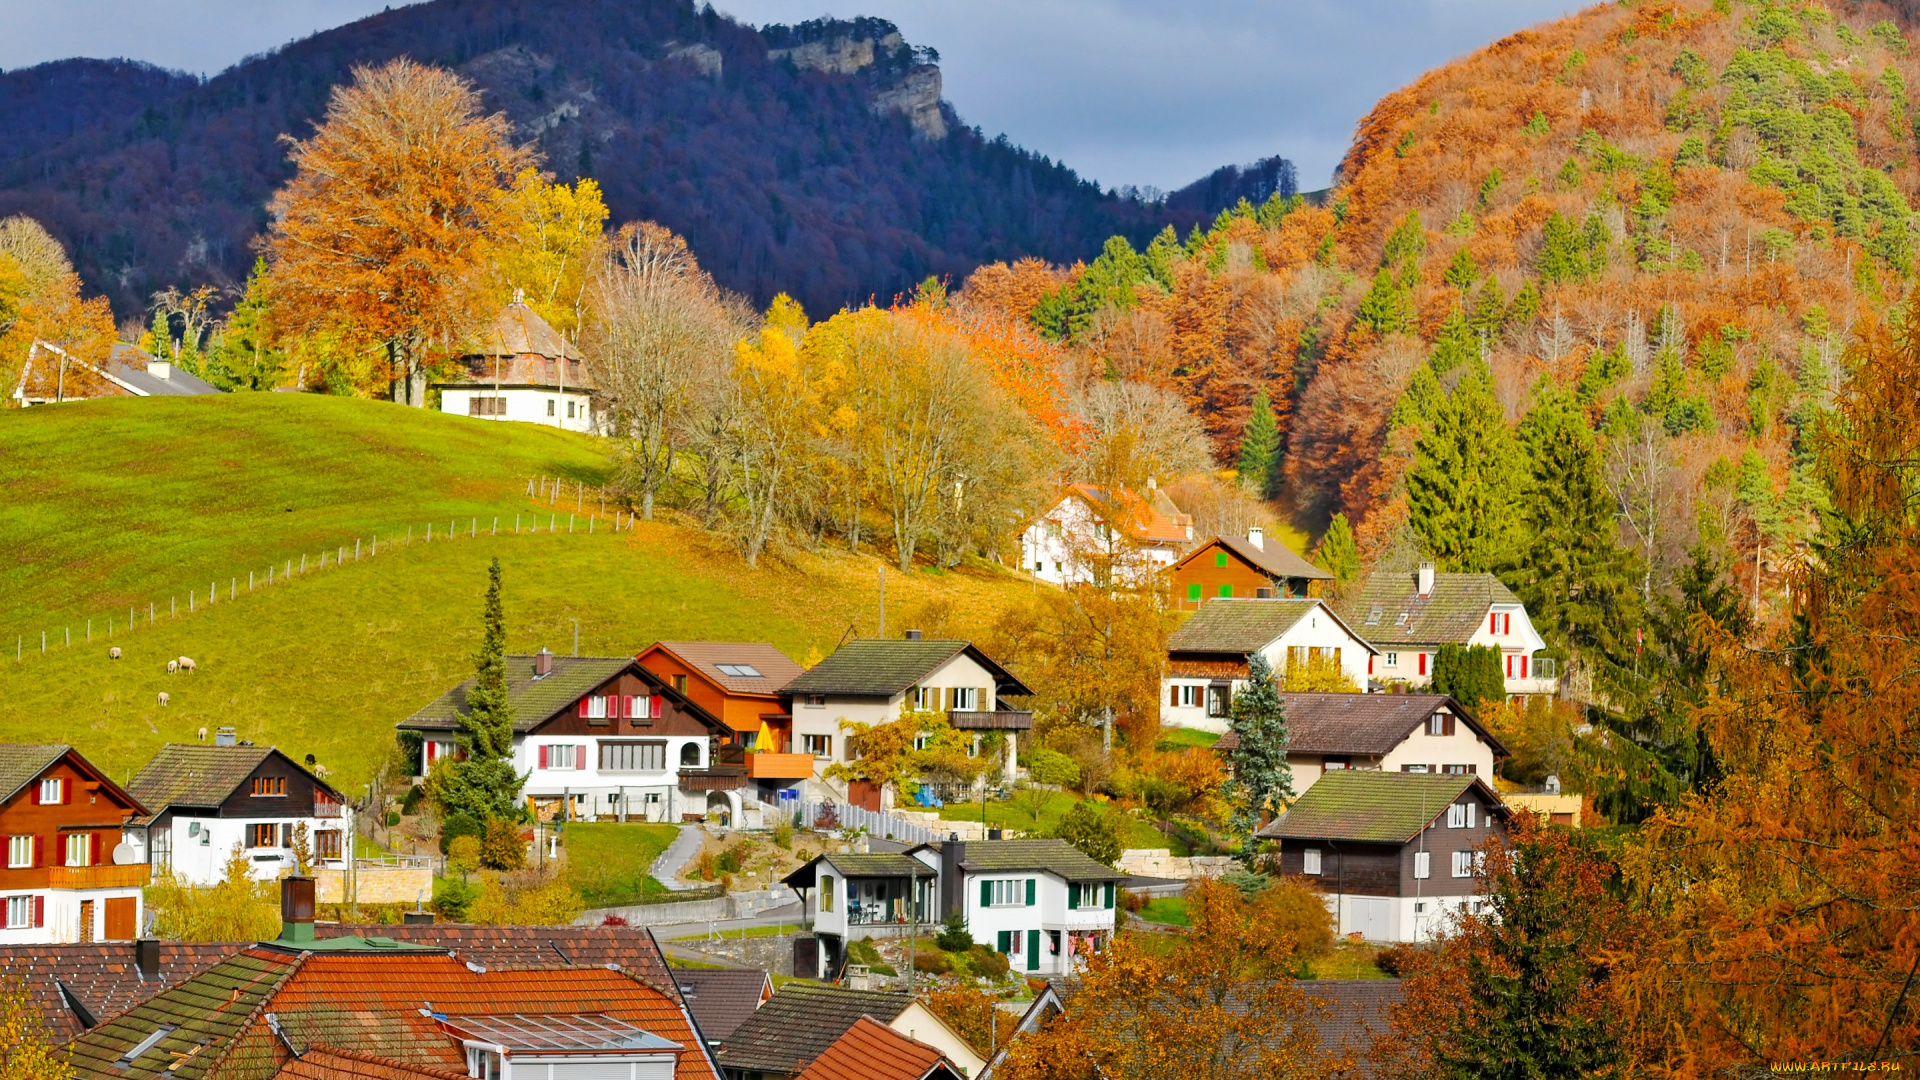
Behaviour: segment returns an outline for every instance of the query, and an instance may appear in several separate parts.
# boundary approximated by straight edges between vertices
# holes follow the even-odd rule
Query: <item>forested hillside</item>
[[[305,136],[351,68],[401,56],[457,70],[484,90],[488,107],[506,112],[559,178],[597,177],[616,220],[653,219],[685,235],[722,284],[762,303],[784,290],[816,312],[898,293],[928,275],[963,275],[983,261],[1033,255],[1067,262],[1091,254],[1111,232],[1142,238],[1158,227],[1161,207],[1104,193],[1062,165],[966,127],[941,97],[937,54],[910,46],[883,20],[826,21],[757,31],[685,0],[437,0],[384,13],[247,61],[205,82],[123,62],[68,61],[0,75],[0,216],[25,212],[63,240],[90,287],[109,293],[121,318],[142,313],[151,294],[167,286],[238,285],[253,262],[252,240],[267,223],[267,196],[292,174],[279,135]]]

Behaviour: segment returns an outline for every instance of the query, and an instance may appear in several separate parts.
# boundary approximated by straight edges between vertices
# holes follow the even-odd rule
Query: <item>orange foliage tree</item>
[[[272,200],[275,222],[265,239],[278,324],[298,336],[340,333],[384,353],[384,371],[394,400],[424,406],[426,373],[435,356],[453,355],[476,328],[494,239],[507,231],[509,204],[501,193],[530,162],[530,152],[515,146],[505,117],[483,115],[478,95],[464,79],[402,58],[377,68],[355,68],[353,84],[335,89],[322,123],[309,140],[290,140],[295,176]]]

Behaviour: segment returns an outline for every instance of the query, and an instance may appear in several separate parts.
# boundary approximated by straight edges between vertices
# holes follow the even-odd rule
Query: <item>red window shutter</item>
[[[659,719],[663,717],[664,711],[664,695],[655,694],[649,696],[650,708],[650,718],[655,719]]]
[[[1511,635],[1511,613],[1503,615],[1503,634]]]
[[[65,837],[61,836],[56,836],[54,859],[53,865],[63,867],[67,865],[65,856],[66,850]]]
[[[1179,700],[1180,688],[1176,685],[1170,687],[1170,696],[1169,705],[1172,707],[1179,707]]]
[[[35,868],[45,865],[44,842],[44,836],[36,835],[33,837],[32,852],[32,864]]]
[[[1427,674],[1427,655],[1423,652],[1418,654],[1418,674],[1423,676]]]
[[[102,865],[102,860],[101,856],[102,840],[100,833],[92,833],[90,837],[89,865]]]
[[[578,701],[578,716],[583,718],[589,716],[589,700],[586,696]]]
[[[33,904],[33,924],[35,928],[43,928],[45,924],[45,897],[36,895]]]
[[[538,748],[538,766],[543,769],[549,768],[549,748],[543,745]]]
[[[1522,678],[1528,678],[1529,657],[1523,654],[1520,658],[1520,670]]]
[[[576,769],[583,770],[587,769],[586,756],[586,748],[583,744],[575,748]]]
[[[1507,654],[1504,659],[1505,661],[1505,677],[1510,678],[1513,676],[1513,654]]]
[[[40,795],[40,784],[37,782],[32,785],[30,796],[30,801],[32,805],[40,805],[42,801]]]
[[[1498,634],[1498,629],[1499,617],[1497,613],[1490,613],[1489,618],[1489,634]]]

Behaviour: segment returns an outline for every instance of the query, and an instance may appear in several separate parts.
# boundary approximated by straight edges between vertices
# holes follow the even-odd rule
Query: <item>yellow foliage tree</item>
[[[512,873],[489,873],[482,876],[479,897],[470,908],[469,921],[489,925],[568,925],[586,908],[581,897],[562,874],[550,870]]]
[[[161,938],[184,941],[215,942],[270,940],[280,931],[278,892],[276,882],[255,880],[243,848],[237,843],[228,857],[220,883],[205,888],[183,882],[170,868],[160,871],[147,891],[147,903],[155,918],[155,935]]]
[[[1357,693],[1361,690],[1345,672],[1338,659],[1330,655],[1308,658],[1304,663],[1287,665],[1282,689],[1287,692],[1322,692]]]
[[[36,221],[21,215],[0,220],[0,393],[10,393],[34,341],[43,341],[62,349],[79,360],[101,365],[109,357],[116,335],[111,309],[105,297],[81,298],[81,279],[72,269],[62,246]]]
[[[580,326],[586,290],[605,243],[604,226],[610,215],[597,182],[583,177],[572,185],[551,183],[551,178],[531,168],[523,169],[502,197],[504,208],[504,233],[494,262],[505,289],[523,291],[525,302],[560,333],[572,339]]]
[[[48,1027],[34,1003],[25,981],[14,975],[0,980],[0,1080],[71,1080],[75,1073],[66,1054],[56,1047],[56,1035]]]
[[[991,767],[992,759],[987,753],[972,754],[972,735],[952,727],[945,713],[937,709],[903,709],[899,719],[878,725],[842,720],[841,727],[848,732],[849,747],[857,750],[857,758],[828,767],[828,778],[865,780],[878,785],[920,779],[949,784],[973,783]]]

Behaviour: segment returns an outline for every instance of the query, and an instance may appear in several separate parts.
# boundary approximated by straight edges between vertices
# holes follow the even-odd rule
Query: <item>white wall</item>
[[[1111,931],[1116,917],[1113,909],[1102,907],[1069,909],[1067,881],[1044,871],[1020,871],[1012,873],[966,873],[962,891],[963,906],[968,928],[975,942],[997,950],[999,933],[1005,931],[1019,934],[1020,956],[1008,956],[1016,972],[1046,975],[1066,973],[1068,965],[1065,936],[1066,931]],[[981,882],[989,880],[1035,881],[1033,905],[981,906]],[[1029,930],[1041,930],[1038,968],[1029,968],[1026,954]],[[1053,954],[1048,931],[1061,931],[1061,951]],[[1024,884],[1016,894],[1024,898]]]
[[[1082,498],[1072,495],[1063,497],[1056,505],[1021,534],[1022,568],[1041,580],[1058,585],[1092,581],[1095,556],[1112,559],[1121,579],[1137,584],[1151,579],[1154,574],[1178,561],[1181,545],[1166,543],[1140,543],[1096,529],[1099,518]]]
[[[544,799],[572,795],[579,800],[575,815],[617,817],[619,810],[618,795],[628,801],[628,818],[648,819],[651,806],[656,820],[678,822],[682,813],[703,812],[706,804],[702,796],[678,791],[682,752],[690,745],[695,750],[695,763],[687,768],[704,769],[709,765],[710,741],[706,736],[658,736],[545,735],[515,737],[514,768],[528,778],[521,795]],[[665,742],[664,768],[658,770],[630,771],[600,770],[600,742],[630,743],[637,740]],[[554,747],[586,747],[586,769],[554,768]],[[549,748],[549,767],[539,767],[540,747]]]
[[[1402,771],[1402,765],[1413,764],[1438,765],[1443,772],[1447,765],[1474,765],[1476,774],[1491,784],[1494,771],[1494,754],[1491,746],[1484,741],[1463,721],[1456,718],[1453,735],[1429,735],[1423,726],[1389,752],[1381,761],[1381,769],[1388,771]]]
[[[1366,940],[1382,943],[1417,943],[1430,941],[1450,933],[1457,925],[1458,916],[1469,911],[1482,911],[1487,897],[1477,894],[1442,893],[1420,897],[1376,897],[1325,893],[1322,898],[1335,922],[1336,934],[1342,937],[1355,932],[1366,934]],[[1369,913],[1385,910],[1384,933],[1379,921],[1371,918]],[[1441,884],[1436,878],[1427,884]]]
[[[105,940],[105,900],[131,898],[135,901],[135,936],[142,932],[146,915],[142,890],[137,887],[81,890],[51,889],[24,890],[4,893],[7,897],[29,895],[44,898],[44,925],[40,927],[8,928],[4,927],[5,907],[0,905],[0,945],[66,944],[80,942],[80,913],[82,900],[93,900],[93,936],[96,941]]]
[[[984,1067],[985,1061],[963,1040],[916,1000],[888,1025],[892,1029],[908,1037],[935,1047],[948,1057],[966,1076],[977,1076]]]
[[[1285,633],[1260,650],[1280,679],[1284,680],[1290,648],[1339,648],[1341,669],[1356,688],[1363,690],[1368,686],[1368,644],[1345,629],[1324,604],[1319,604],[1314,611],[1303,617]],[[1205,688],[1215,680],[1205,678],[1167,675],[1161,680],[1160,705],[1163,724],[1223,733],[1230,729],[1227,716],[1207,716]],[[1195,705],[1174,706],[1172,694],[1175,687],[1195,687]],[[1231,692],[1237,693],[1246,686],[1246,679],[1234,679]]]
[[[507,401],[507,415],[470,417],[476,420],[524,422],[582,432],[595,431],[591,397],[584,392],[514,388],[496,390],[482,386],[471,389],[441,389],[442,412],[468,417],[471,398],[476,397],[504,397]],[[573,406],[574,416],[567,416],[569,404]],[[549,405],[553,415],[548,415]]]
[[[310,846],[317,852],[316,834],[323,829],[340,831],[343,856],[351,843],[352,821],[344,814],[338,818],[288,817],[219,818],[174,816],[166,828],[151,831],[156,850],[149,857],[163,861],[185,882],[196,885],[210,885],[220,882],[235,844],[245,845],[248,824],[279,824],[281,846],[272,848],[244,848],[255,880],[272,880],[295,869],[296,863],[292,848],[293,830],[301,821],[307,824]]]
[[[851,731],[841,726],[842,721],[875,725],[894,721],[908,705],[909,691],[883,701],[876,698],[846,698],[828,695],[823,705],[809,705],[805,695],[795,695],[791,706],[794,753],[804,752],[804,735],[831,737],[831,755],[816,760],[815,776],[820,776],[829,764],[847,761],[846,740]],[[976,692],[976,710],[987,711],[995,708],[993,674],[969,655],[962,653],[926,677],[920,685],[930,689],[974,688]]]
[[[1523,679],[1531,680],[1534,675],[1533,655],[1547,645],[1534,627],[1523,606],[1516,604],[1496,604],[1479,614],[1475,632],[1461,644],[1496,648],[1502,652],[1504,670],[1509,658],[1513,658],[1507,689],[1509,693],[1539,692],[1536,683],[1521,684]],[[1381,682],[1404,681],[1415,687],[1424,687],[1431,682],[1438,647],[1436,643],[1383,645],[1372,676]],[[1522,676],[1517,657],[1528,657],[1527,674]],[[1498,629],[1493,629],[1490,618],[1494,615],[1500,616]],[[1423,654],[1426,660],[1424,674],[1419,661]]]

